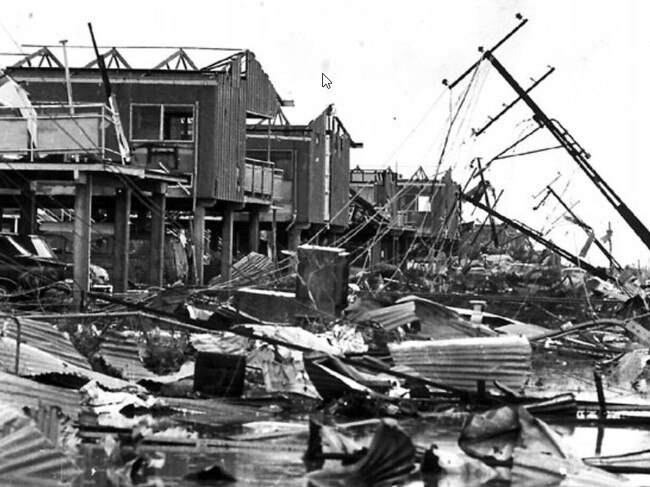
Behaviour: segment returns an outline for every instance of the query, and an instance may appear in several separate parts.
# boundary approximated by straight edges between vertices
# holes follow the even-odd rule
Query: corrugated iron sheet
[[[192,377],[194,372],[194,362],[185,363],[178,372],[166,375],[158,375],[147,369],[140,359],[139,346],[137,337],[132,336],[112,330],[110,330],[103,335],[103,340],[100,346],[99,353],[105,363],[121,373],[122,377],[127,380],[144,384],[150,383],[161,384],[168,384],[185,378]]]
[[[91,368],[88,362],[73,346],[68,336],[60,331],[52,324],[42,321],[18,317],[21,325],[21,342],[49,352],[53,355],[67,362],[82,368],[89,369]],[[4,336],[16,339],[17,326],[14,319],[7,318],[3,320],[2,327],[4,331]]]
[[[81,408],[81,397],[77,390],[68,389],[47,385],[41,384],[32,380],[6,373],[0,371],[0,403],[4,403],[14,405],[21,408],[26,407],[32,410],[37,410],[40,405],[55,406],[59,407],[64,414],[74,419],[77,418]]]
[[[378,309],[367,311],[356,318],[356,321],[362,322],[365,321],[372,321],[381,325],[384,329],[389,330],[412,323],[418,320],[415,310],[415,302],[409,301]]]
[[[357,316],[356,321],[373,321],[379,323],[384,329],[389,330],[418,321],[420,329],[419,334],[426,337],[441,339],[482,336],[496,336],[495,332],[484,326],[474,326],[464,320],[452,310],[436,302],[414,296],[408,296],[397,301],[394,305],[367,311]]]
[[[31,479],[35,479],[32,485],[38,485],[40,480],[48,480],[60,482],[69,482],[81,472],[74,462],[58,449],[45,437],[33,422],[25,417],[17,418],[14,408],[0,406],[0,431],[5,433],[0,439],[0,479],[17,479],[29,486]]]
[[[231,267],[231,277],[225,284],[229,287],[239,287],[263,283],[273,278],[273,274],[275,270],[275,266],[272,260],[261,254],[252,252],[238,261]],[[224,285],[218,282],[209,289],[218,289]]]
[[[513,453],[513,462],[511,478],[511,485],[563,485],[577,487],[610,487],[625,486],[630,484],[626,478],[600,469],[588,466],[580,460],[553,456],[538,452],[516,447]]]
[[[84,381],[94,380],[106,388],[112,390],[118,390],[131,387],[137,387],[135,384],[71,364],[49,353],[26,344],[21,344],[20,349],[18,375],[25,377],[49,377],[53,382],[62,383],[76,388],[81,386]],[[0,369],[9,372],[15,372],[16,342],[13,338],[0,338]]]
[[[396,364],[410,367],[418,373],[425,377],[443,384],[469,390],[476,390],[478,380],[485,380],[488,386],[494,381],[511,388],[522,388],[531,373],[532,349],[527,339],[513,336],[485,337],[424,341],[410,341],[389,344],[389,349]]]
[[[98,352],[106,364],[118,371],[124,379],[134,381],[151,376],[152,372],[145,368],[140,359],[138,340],[133,336],[129,336],[114,330],[110,330],[102,335],[102,341]]]
[[[182,398],[174,398],[170,397],[163,399],[165,403],[179,412],[173,418],[179,421],[207,425],[220,425],[226,423],[242,423],[267,418],[269,418],[273,415],[267,410],[257,407],[240,404],[230,404],[222,399],[216,399],[202,400]]]

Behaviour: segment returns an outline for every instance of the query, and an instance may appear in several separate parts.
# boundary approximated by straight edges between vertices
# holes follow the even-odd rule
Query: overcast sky
[[[25,0],[3,6],[0,51],[17,52],[17,44],[53,44],[66,37],[71,44],[89,44],[86,22],[92,22],[100,45],[222,46],[254,50],[279,93],[297,104],[286,111],[291,122],[306,123],[332,102],[355,140],[363,142],[365,148],[353,151],[352,165],[381,168],[389,166],[408,176],[420,165],[432,174],[440,159],[440,148],[446,132],[450,103],[455,103],[465,86],[450,92],[441,83],[443,78],[454,79],[478,58],[478,46],[491,46],[517,24],[515,13],[519,12],[531,21],[496,54],[525,87],[553,65],[557,70],[531,94],[549,115],[560,120],[592,156],[592,164],[646,224],[650,226],[649,177],[646,146],[650,100],[646,86],[650,63],[650,1],[541,1],[491,0],[366,1],[334,0],[316,2],[301,0],[247,1],[163,1],[58,2]],[[614,251],[620,262],[647,264],[650,253],[564,153],[552,150],[541,155],[498,161],[488,177],[494,186],[505,191],[498,209],[537,228],[553,227],[552,238],[576,252],[586,239],[574,226],[561,222],[550,225],[561,212],[552,204],[533,212],[536,201],[531,197],[561,173],[555,186],[580,215],[602,235],[611,220],[614,231]],[[487,160],[514,141],[526,127],[531,114],[521,105],[477,140],[472,139],[469,129],[479,127],[515,96],[487,65],[476,75],[483,88],[474,85],[440,168],[452,168],[459,182],[467,175],[467,164],[476,156]],[[540,136],[521,149],[534,149],[555,145],[549,137]],[[145,65],[153,66],[170,52],[153,52]],[[329,90],[321,86],[322,71],[334,82]],[[599,262],[595,248],[589,256]],[[90,61],[90,51],[81,54]]]

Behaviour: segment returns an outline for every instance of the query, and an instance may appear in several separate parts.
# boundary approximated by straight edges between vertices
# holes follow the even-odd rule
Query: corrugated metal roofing
[[[372,321],[380,324],[385,330],[391,330],[397,327],[407,325],[418,320],[415,310],[415,303],[410,301],[374,310],[367,311],[356,318],[356,321],[362,322],[365,321]]]
[[[578,459],[565,458],[549,455],[539,452],[516,447],[513,453],[513,460],[511,485],[563,485],[577,487],[610,487],[625,486],[630,484],[626,478],[595,467],[590,467]]]
[[[120,372],[125,380],[144,383],[151,382],[159,384],[171,383],[188,377],[192,377],[194,373],[194,362],[185,363],[178,372],[166,375],[158,375],[149,370],[145,367],[140,359],[139,347],[137,337],[111,330],[103,335],[103,341],[100,346],[99,352],[104,362]]]
[[[170,397],[164,398],[164,402],[171,407],[178,410],[178,414],[174,416],[174,419],[184,422],[208,425],[219,425],[227,423],[240,423],[262,419],[271,417],[273,415],[267,410],[253,406],[238,404],[231,404],[221,399],[210,399],[202,400]]]
[[[49,376],[65,383],[69,382],[75,387],[79,386],[79,380],[94,380],[110,390],[118,390],[130,387],[139,387],[132,383],[71,364],[49,353],[26,344],[21,344],[20,349],[18,375],[25,377],[44,377]],[[9,372],[15,372],[16,342],[13,338],[0,338],[0,369]]]
[[[53,355],[69,363],[85,369],[91,368],[87,360],[75,349],[67,335],[60,331],[53,325],[47,322],[19,317],[17,317],[21,325],[21,342],[49,352]],[[2,326],[5,336],[15,339],[17,327],[15,320],[10,318],[4,318]]]
[[[396,364],[410,367],[418,373],[425,377],[443,384],[469,390],[476,390],[478,380],[485,380],[488,386],[494,381],[511,388],[522,388],[531,373],[532,349],[527,339],[515,336],[505,336],[503,337],[485,337],[424,341],[410,341],[389,344],[389,349]]]
[[[17,479],[29,485],[31,479],[36,479],[32,484],[38,484],[40,479],[62,482],[69,482],[81,472],[74,462],[52,444],[41,432],[32,421],[25,417],[17,418],[14,408],[4,406],[0,406],[0,430],[7,433],[0,438],[0,479]]]
[[[151,376],[152,372],[145,368],[140,358],[138,342],[138,338],[134,336],[130,336],[113,330],[110,330],[102,335],[102,341],[98,353],[106,363],[108,365],[119,371],[124,379],[135,381]]]
[[[473,326],[461,318],[457,313],[438,303],[414,296],[408,296],[398,301],[392,306],[366,311],[357,317],[355,321],[373,321],[379,323],[384,329],[389,330],[416,322],[420,325],[420,335],[428,337],[442,339],[480,336],[492,336],[497,334],[483,326]]]
[[[40,404],[59,407],[64,414],[74,419],[77,418],[81,408],[81,396],[77,390],[68,389],[47,385],[41,384],[32,380],[6,373],[0,371],[0,402],[17,406],[21,408],[26,407],[33,410],[37,410]]]
[[[223,283],[219,282],[212,286],[211,289],[217,289],[221,287],[238,287],[261,283],[272,279],[275,268],[272,260],[262,254],[251,252],[231,266],[231,276],[229,280]]]

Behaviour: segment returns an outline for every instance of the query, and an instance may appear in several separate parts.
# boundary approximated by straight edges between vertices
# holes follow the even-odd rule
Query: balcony
[[[243,185],[245,198],[246,202],[256,203],[271,204],[273,199],[274,173],[275,167],[274,163],[250,158],[246,158],[244,168],[244,178]]]
[[[93,158],[120,160],[120,156],[113,126],[113,118],[111,110],[103,104],[79,104],[69,105],[54,104],[50,105],[37,105],[32,107],[36,113],[35,124],[32,125],[32,120],[22,116],[16,108],[0,107],[0,156],[21,157],[28,157],[31,161],[49,155],[72,155],[89,156]],[[111,141],[107,145],[107,136]]]
[[[430,233],[431,229],[431,213],[423,211],[402,210],[398,212],[397,226],[400,228],[406,228],[415,230],[424,233]]]

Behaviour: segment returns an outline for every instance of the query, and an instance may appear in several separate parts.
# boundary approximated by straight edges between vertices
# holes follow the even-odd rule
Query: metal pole
[[[15,316],[11,316],[16,325],[16,344],[15,367],[15,374],[19,376],[20,354],[20,345],[22,336],[21,324],[20,320]]]
[[[598,371],[594,370],[593,374],[597,393],[599,408],[599,418],[603,419],[607,417],[607,410],[602,381],[602,377]]]
[[[61,43],[63,50],[64,67],[66,84],[68,103],[69,105],[70,115],[74,115],[74,109],[73,102],[71,81],[68,61],[66,45],[68,41],[66,39],[59,41]]]

